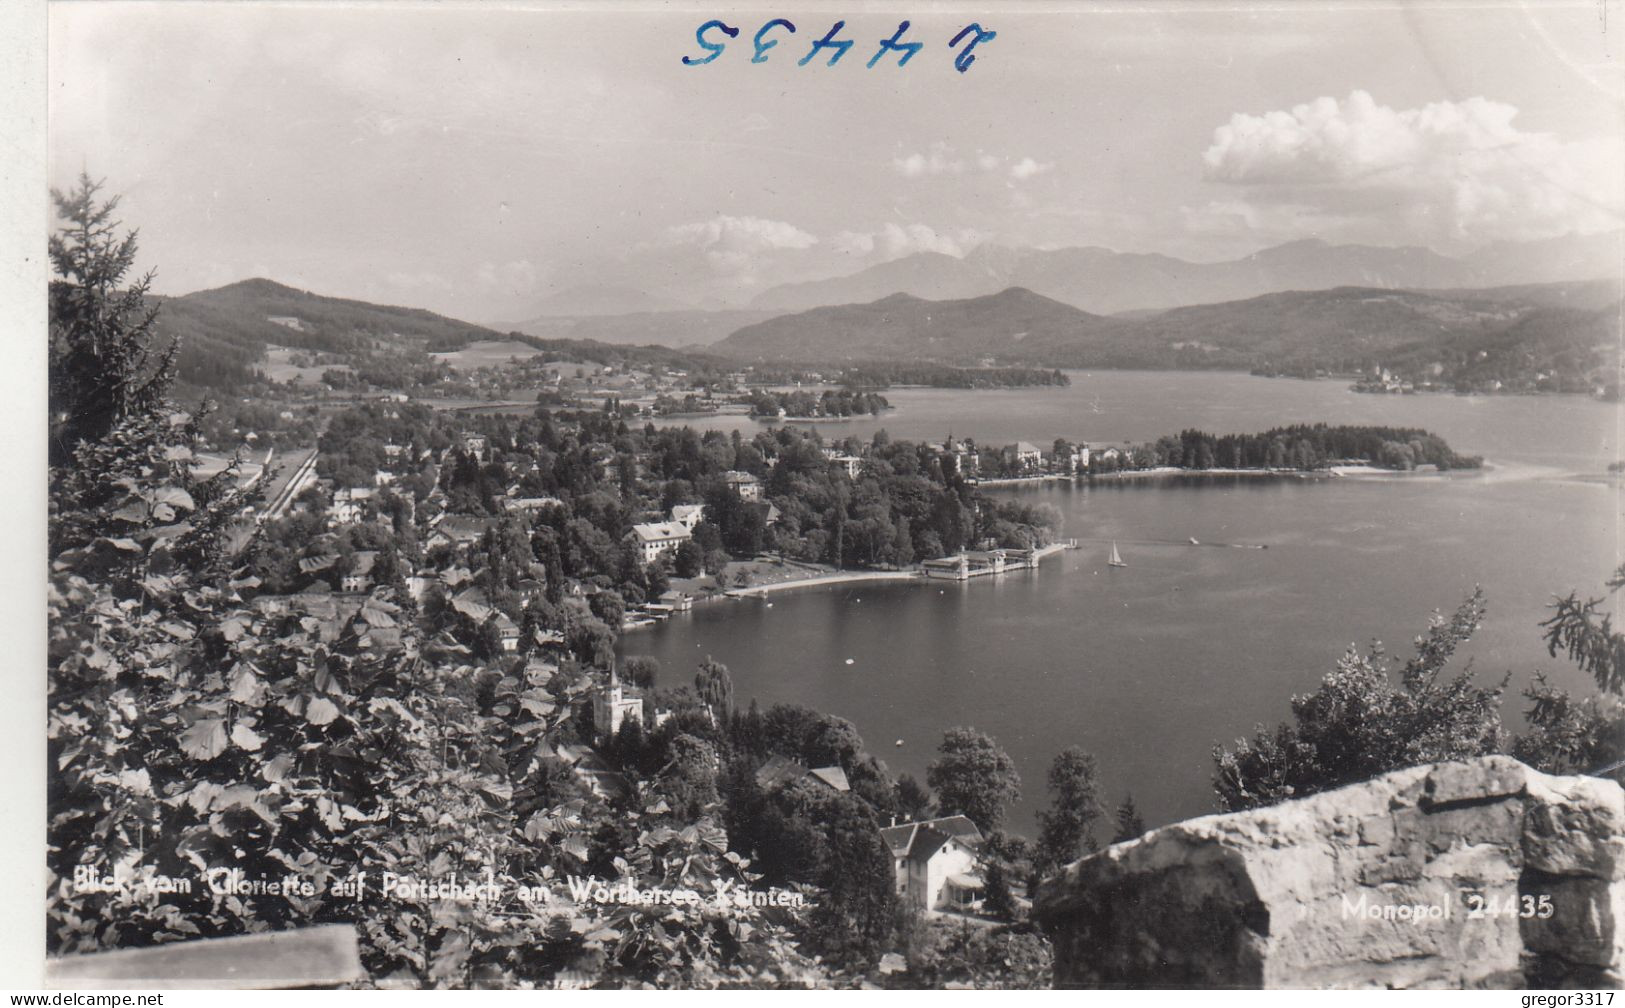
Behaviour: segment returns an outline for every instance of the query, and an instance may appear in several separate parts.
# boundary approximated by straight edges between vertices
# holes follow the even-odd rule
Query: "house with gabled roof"
[[[861,457],[842,452],[836,452],[828,456],[828,461],[832,470],[844,473],[849,478],[856,479],[862,470],[863,461]]]
[[[506,615],[499,612],[496,617],[496,626],[503,651],[512,653],[518,650],[521,631],[519,625]]]
[[[636,547],[643,564],[651,563],[664,553],[673,552],[684,542],[691,540],[692,536],[690,528],[676,521],[634,524],[626,539]]]
[[[839,791],[850,791],[850,784],[844,771],[839,765],[811,769],[785,756],[774,754],[756,771],[755,778],[758,787],[768,790],[800,780],[811,780]]]
[[[454,514],[443,515],[435,524],[426,544],[430,547],[445,544],[464,546],[477,542],[494,523],[491,519]]]
[[[1042,464],[1043,453],[1037,446],[1025,441],[1019,441],[1015,444],[1008,446],[1004,449],[1005,459],[1022,470],[1035,470]]]
[[[722,480],[725,486],[736,493],[741,500],[750,501],[760,500],[762,491],[760,479],[751,473],[735,470],[730,470],[722,473]]]
[[[895,825],[879,830],[892,855],[897,896],[924,912],[973,910],[981,904],[985,884],[980,873],[980,855],[983,839],[980,829],[965,816],[958,815]]]
[[[358,523],[363,516],[366,504],[374,497],[374,487],[367,486],[342,488],[334,492],[331,506],[328,512],[328,523],[329,527]]]
[[[348,593],[366,592],[374,585],[372,574],[378,555],[377,550],[360,550],[352,554],[352,565],[350,570],[341,576],[341,590]]]
[[[691,530],[704,519],[705,504],[678,504],[673,506],[670,512],[670,517],[673,522],[680,524]]]

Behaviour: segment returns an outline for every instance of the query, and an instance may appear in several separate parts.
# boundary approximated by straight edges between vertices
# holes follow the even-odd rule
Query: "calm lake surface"
[[[894,437],[939,440],[951,433],[998,445],[1022,438],[1044,447],[1057,436],[1090,441],[1142,441],[1193,426],[1217,433],[1252,432],[1299,421],[1427,427],[1462,452],[1485,455],[1494,468],[1474,474],[1325,479],[1183,478],[997,491],[1059,506],[1082,548],[1047,560],[1039,570],[968,582],[851,586],[778,593],[769,600],[722,601],[623,638],[622,652],[659,657],[667,684],[684,682],[707,654],[730,667],[740,702],[794,702],[849,719],[893,772],[923,777],[944,728],[969,724],[994,736],[1016,760],[1024,785],[1010,825],[1031,835],[1052,756],[1074,743],[1097,755],[1109,805],[1130,791],[1151,826],[1213,811],[1210,749],[1289,716],[1289,696],[1312,689],[1351,643],[1382,642],[1402,656],[1435,609],[1451,610],[1479,584],[1488,593],[1489,617],[1466,654],[1486,683],[1511,672],[1514,695],[1537,667],[1571,690],[1589,685],[1566,661],[1546,656],[1537,625],[1554,593],[1599,593],[1619,554],[1619,491],[1596,478],[1617,455],[1621,429],[1620,407],[1575,397],[1374,396],[1350,393],[1342,383],[1169,372],[1072,372],[1072,387],[977,392],[905,388],[886,393],[897,409],[879,418],[816,425],[826,439],[887,429]],[[715,418],[692,426],[751,431],[759,425],[743,418]],[[1114,539],[1130,566],[1111,570],[1104,561]]]

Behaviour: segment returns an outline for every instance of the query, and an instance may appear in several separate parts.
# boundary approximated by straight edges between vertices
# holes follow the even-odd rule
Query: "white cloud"
[[[1025,157],[1010,166],[1009,175],[1013,181],[1023,181],[1049,171],[1055,167],[1052,162],[1040,162],[1030,157]]]
[[[1401,232],[1394,237],[1421,242],[1531,238],[1620,227],[1625,206],[1625,144],[1618,137],[1568,141],[1549,134],[1524,132],[1514,124],[1517,108],[1481,97],[1402,110],[1381,105],[1367,92],[1356,90],[1345,101],[1329,97],[1260,115],[1238,114],[1217,129],[1203,159],[1207,180],[1241,188],[1242,198],[1218,200],[1209,208],[1216,214],[1242,219],[1281,220],[1283,214],[1375,231],[1387,228]]]
[[[834,250],[845,255],[860,257],[876,254],[878,260],[884,261],[922,252],[937,252],[961,258],[988,237],[985,233],[969,228],[943,231],[922,223],[902,225],[889,222],[872,232],[843,231],[832,237],[831,244]]]
[[[831,248],[837,253],[845,256],[862,257],[871,254],[876,247],[875,236],[871,233],[864,232],[842,231],[834,235],[830,240]]]
[[[697,248],[702,252],[709,268],[717,275],[734,277],[745,283],[753,282],[760,269],[760,257],[778,252],[802,250],[818,244],[819,238],[789,223],[756,217],[720,214],[708,220],[669,228],[666,233],[667,246]]]
[[[751,216],[735,216],[720,214],[708,220],[672,227],[667,232],[670,243],[676,245],[690,245],[721,253],[754,253],[780,249],[803,249],[818,243],[817,237],[789,223]]]
[[[1051,162],[1041,162],[1031,157],[1013,158],[1004,157],[979,150],[972,156],[963,156],[947,143],[936,142],[927,151],[907,154],[893,159],[892,166],[897,173],[907,178],[919,178],[948,175],[960,175],[976,171],[990,174],[1003,173],[1013,182],[1024,181],[1053,169],[1055,165]]]
[[[904,177],[913,178],[951,174],[956,175],[964,172],[966,167],[965,162],[957,158],[947,144],[938,142],[931,145],[930,149],[923,153],[912,153],[900,158],[893,158],[893,168]]]

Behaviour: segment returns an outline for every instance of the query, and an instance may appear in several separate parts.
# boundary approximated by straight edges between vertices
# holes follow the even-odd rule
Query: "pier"
[[[977,577],[1001,574],[1011,570],[1036,569],[1040,560],[1062,550],[1076,548],[1076,541],[1069,539],[1042,547],[1030,549],[1006,548],[981,551],[963,551],[953,556],[924,561],[921,565],[921,571],[927,578],[962,581]]]

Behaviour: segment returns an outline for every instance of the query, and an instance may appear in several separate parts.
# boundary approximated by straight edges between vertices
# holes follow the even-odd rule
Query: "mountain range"
[[[1365,287],[1279,292],[1233,301],[1183,307],[1134,318],[1094,314],[1019,287],[980,297],[934,301],[898,293],[866,303],[815,308],[748,326],[711,347],[711,351],[743,361],[814,364],[865,361],[928,361],[963,365],[983,363],[1084,368],[1254,369],[1274,373],[1350,372],[1380,365],[1405,368],[1412,378],[1448,383],[1475,382],[1581,391],[1617,385],[1621,287],[1617,279],[1516,288],[1432,293]]]
[[[1531,242],[1494,244],[1457,259],[1424,248],[1332,245],[1315,238],[1292,242],[1234,260],[1199,264],[1160,254],[1126,253],[1095,247],[1042,250],[983,245],[961,259],[940,253],[920,253],[870,267],[852,275],[772,287],[758,294],[749,305],[755,310],[799,311],[825,305],[867,303],[898,292],[933,300],[969,299],[1017,286],[1095,314],[1105,315],[1238,300],[1287,290],[1321,290],[1344,286],[1404,289],[1433,288],[1476,288],[1618,276],[1625,257],[1625,231]]]
[[[552,294],[533,305],[532,314],[540,318],[618,315],[636,313],[682,311],[694,306],[669,297],[622,285],[604,284],[589,284],[572,287]]]
[[[658,346],[696,349],[741,361],[814,364],[875,360],[973,364],[984,361],[1057,367],[1229,368],[1301,373],[1344,371],[1392,361],[1435,375],[1561,375],[1565,385],[1584,390],[1617,384],[1607,353],[1618,354],[1620,286],[1616,235],[1493,246],[1457,260],[1428,251],[1297,242],[1226,263],[1194,264],[1164,256],[1122,254],[1100,249],[1040,251],[985,247],[962,259],[938,254],[911,255],[847,277],[764,292],[762,300],[836,297],[849,288],[860,294],[802,310],[660,311],[544,316],[507,328],[556,345],[650,353]],[[226,388],[250,383],[271,346],[318,352],[353,361],[378,355],[457,350],[472,342],[502,340],[505,332],[418,309],[316,295],[262,278],[161,300],[158,332],[182,339],[181,374],[191,384]],[[574,310],[636,303],[635,293],[602,287],[554,303]],[[1011,285],[982,290],[1013,274],[1034,277],[1048,288]],[[1517,281],[1483,287],[1490,276]],[[1613,277],[1607,280],[1573,280],[1588,274]]]
[[[717,342],[741,328],[775,317],[781,312],[759,310],[687,310],[626,312],[620,314],[542,315],[525,322],[502,326],[506,330],[549,339],[582,339],[611,344],[628,345],[656,344],[668,347],[701,347]]]

